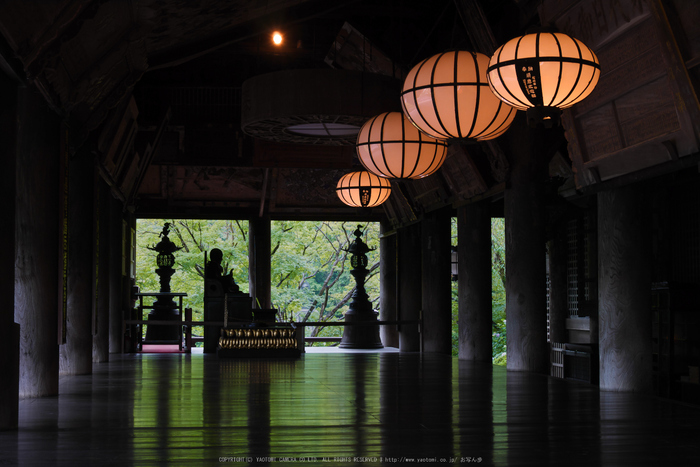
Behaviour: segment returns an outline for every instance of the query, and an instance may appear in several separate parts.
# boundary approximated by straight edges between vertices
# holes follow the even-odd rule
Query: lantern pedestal
[[[344,328],[343,336],[339,348],[368,349],[383,348],[379,334],[379,324],[371,324],[369,325],[351,325]],[[345,318],[346,323],[377,321],[377,313],[371,310],[353,313],[352,309],[346,313]]]
[[[383,347],[379,335],[379,324],[374,324],[377,320],[377,313],[373,311],[364,286],[364,282],[368,272],[366,268],[367,262],[366,253],[370,250],[360,237],[362,233],[359,227],[354,233],[356,238],[347,251],[351,253],[351,264],[353,268],[351,272],[356,282],[356,288],[349,306],[349,310],[345,315],[345,323],[369,323],[369,324],[345,326],[342,339],[339,348],[372,349]]]
[[[173,299],[172,295],[160,296],[157,301],[153,303],[153,308],[148,315],[148,321],[167,321],[180,322],[180,312],[178,306]],[[172,325],[148,325],[146,332],[145,343],[163,343],[167,342],[180,343],[182,334],[180,326]]]

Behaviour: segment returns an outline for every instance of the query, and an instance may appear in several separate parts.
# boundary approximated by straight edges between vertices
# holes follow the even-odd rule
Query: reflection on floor
[[[277,465],[291,457],[299,464],[318,459],[317,465],[395,465],[394,460],[487,465],[635,465],[697,465],[700,441],[700,407],[634,394],[602,393],[590,385],[525,373],[507,372],[505,368],[474,364],[439,355],[387,352],[311,352],[290,360],[223,360],[208,354],[157,354],[111,355],[111,363],[95,364],[93,375],[61,377],[59,397],[21,400],[19,430],[0,433],[0,465],[213,465],[225,461],[235,465]]]

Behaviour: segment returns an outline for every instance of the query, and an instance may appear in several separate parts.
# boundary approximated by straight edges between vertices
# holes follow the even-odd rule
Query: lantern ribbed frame
[[[536,107],[555,107],[561,109],[569,107],[585,98],[593,91],[600,77],[600,67],[598,59],[592,50],[580,41],[562,33],[541,32],[522,36],[509,41],[496,50],[490,61],[488,69],[488,81],[494,94],[507,103],[520,110]]]
[[[336,193],[342,202],[349,206],[356,207],[374,207],[379,205],[386,201],[391,193],[391,185],[388,179],[379,177],[367,171],[358,171],[343,175],[338,182],[336,189]]]
[[[495,138],[505,132],[515,118],[516,110],[493,95],[489,86],[486,74],[490,57],[480,53],[465,51],[452,51],[435,55],[417,64],[408,74],[404,82],[401,97],[404,113],[417,128],[430,136],[438,139],[467,138],[481,141]]]
[[[400,179],[418,179],[431,175],[440,168],[446,158],[447,144],[444,140],[438,140],[420,132],[401,112],[386,112],[374,117],[366,122],[361,128],[357,140],[356,149],[360,161],[367,170],[380,177]]]

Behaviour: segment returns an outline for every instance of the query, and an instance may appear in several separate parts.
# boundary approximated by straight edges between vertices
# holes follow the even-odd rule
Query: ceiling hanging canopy
[[[447,143],[433,138],[422,133],[400,112],[385,112],[367,121],[360,130],[357,141],[356,147],[359,160],[366,169],[376,175],[383,177],[401,179],[419,179],[432,174],[438,170],[445,160],[447,148]]]
[[[360,127],[370,117],[386,110],[400,109],[396,98],[401,83],[393,78],[372,73],[330,69],[313,69],[303,70],[295,69],[264,74],[246,80],[242,87],[242,104],[241,125],[244,132],[253,137],[275,142],[338,146],[355,144]]]
[[[391,185],[388,179],[379,177],[367,171],[358,171],[346,174],[339,179],[336,189],[336,192],[341,201],[347,205],[353,207],[374,207],[379,205],[386,201],[391,193]]]
[[[488,80],[492,90],[500,99],[518,109],[528,111],[528,119],[532,124],[544,120],[557,120],[561,109],[569,107],[582,100],[592,92],[600,78],[600,67],[598,59],[591,49],[577,39],[562,33],[540,32],[515,38],[500,47],[491,58],[488,69]]]
[[[514,119],[516,112],[513,108],[494,96],[489,87],[486,74],[490,58],[484,54],[466,51],[452,51],[435,55],[417,64],[408,74],[404,82],[401,97],[404,112],[414,125],[423,132],[435,138],[442,139],[459,138],[481,140],[493,139],[505,132]]]

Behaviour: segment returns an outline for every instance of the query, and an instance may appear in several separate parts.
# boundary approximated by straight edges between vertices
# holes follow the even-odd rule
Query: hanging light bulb
[[[361,127],[357,140],[356,149],[360,161],[367,170],[381,177],[401,179],[419,179],[432,174],[440,168],[446,158],[447,143],[433,138],[422,133],[400,112],[386,112],[370,119]]]
[[[336,192],[341,201],[349,206],[356,207],[374,207],[379,205],[386,201],[391,193],[391,183],[385,178],[381,178],[367,171],[358,171],[346,174],[339,179],[336,189]]]
[[[404,82],[401,97],[404,113],[419,130],[437,139],[464,138],[479,140],[487,140],[495,138],[505,132],[512,122],[516,113],[514,109],[493,95],[489,87],[486,72],[490,57],[480,53],[464,51],[453,51],[432,56],[416,65],[408,74]]]
[[[598,59],[591,49],[577,39],[562,33],[540,32],[515,38],[503,45],[493,54],[488,67],[488,80],[493,93],[505,102],[520,110],[527,110],[530,125],[542,123],[549,128],[558,121],[561,110],[581,101],[593,91],[600,77],[600,67]]]

